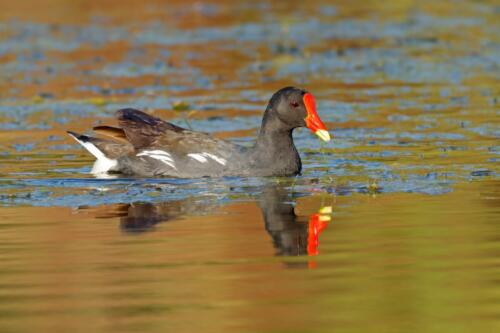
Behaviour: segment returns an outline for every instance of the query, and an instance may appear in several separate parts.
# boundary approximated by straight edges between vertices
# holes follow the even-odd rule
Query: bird
[[[323,205],[317,212],[306,217],[297,215],[295,207],[296,203],[292,203],[288,190],[283,186],[276,184],[267,184],[259,194],[258,205],[261,209],[266,230],[271,237],[277,254],[287,256],[294,255],[306,255],[313,256],[319,254],[319,237],[332,219],[332,206],[328,205]]]
[[[88,136],[71,131],[66,132],[94,156],[96,160],[91,171],[96,177],[114,173],[139,177],[158,177],[191,178],[235,176],[289,176],[301,174],[302,166],[301,159],[293,141],[292,133],[295,128],[307,127],[322,140],[326,142],[330,141],[330,134],[317,113],[314,95],[306,90],[293,87],[285,87],[273,94],[265,110],[258,136],[254,145],[248,148],[225,140],[215,138],[206,133],[183,128],[133,108],[127,108],[116,111],[119,127],[105,126],[97,126],[93,128],[94,132],[107,137],[101,138]]]

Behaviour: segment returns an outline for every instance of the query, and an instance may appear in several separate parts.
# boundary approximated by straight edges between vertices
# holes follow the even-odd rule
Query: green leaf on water
[[[175,101],[172,106],[174,111],[186,111],[190,110],[191,107],[190,104],[184,101]]]

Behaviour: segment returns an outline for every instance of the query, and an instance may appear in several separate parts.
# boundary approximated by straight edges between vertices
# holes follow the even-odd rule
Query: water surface
[[[0,289],[0,328],[2,332],[38,331],[205,332],[489,332],[500,330],[499,243],[500,198],[499,167],[499,7],[494,1],[466,2],[399,1],[395,3],[314,1],[256,2],[116,1],[95,4],[50,0],[34,3],[0,1]],[[335,138],[330,145],[322,145],[306,129],[293,133],[305,167],[301,176],[289,178],[152,179],[121,178],[96,180],[90,173],[92,158],[64,133],[67,129],[83,133],[97,124],[114,124],[113,112],[122,107],[136,107],[174,122],[249,146],[257,132],[265,105],[273,92],[286,85],[305,87],[316,96],[318,111]]]

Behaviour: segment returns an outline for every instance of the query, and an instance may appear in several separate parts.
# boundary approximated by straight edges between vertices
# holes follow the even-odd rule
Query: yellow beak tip
[[[320,215],[319,217],[319,221],[322,222],[330,222],[331,220],[331,216],[325,215]]]
[[[320,139],[326,142],[330,141],[330,139],[331,139],[328,131],[324,130],[317,130],[315,133]]]
[[[326,206],[324,207],[323,207],[319,210],[320,214],[331,214],[333,210],[331,206]]]

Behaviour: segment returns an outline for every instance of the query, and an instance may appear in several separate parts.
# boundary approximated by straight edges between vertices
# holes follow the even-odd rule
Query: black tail
[[[84,142],[88,142],[92,140],[91,139],[89,136],[79,134],[75,132],[71,131],[67,131],[68,134],[78,141]]]

